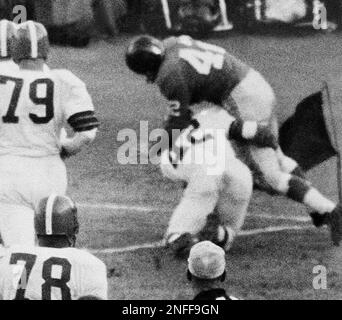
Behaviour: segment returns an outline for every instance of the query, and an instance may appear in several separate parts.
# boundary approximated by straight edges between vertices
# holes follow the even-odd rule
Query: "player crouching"
[[[35,229],[38,237],[39,247],[27,246],[16,246],[5,249],[0,257],[0,299],[7,300],[75,300],[89,296],[99,299],[107,299],[107,276],[106,267],[102,261],[86,251],[74,248],[79,227],[76,206],[70,198],[63,196],[52,195],[41,201],[35,217]]]
[[[167,244],[179,257],[186,256],[192,245],[199,241],[208,240],[228,250],[242,227],[247,213],[247,209],[253,192],[253,181],[251,171],[237,156],[233,147],[231,140],[245,141],[245,143],[277,149],[277,144],[273,135],[267,128],[260,126],[255,122],[245,122],[235,119],[220,107],[211,104],[203,103],[204,109],[193,117],[190,112],[187,116],[180,117],[170,116],[165,126],[173,143],[162,153],[161,162],[161,169],[165,177],[175,180],[185,181],[187,185],[181,201],[174,211],[169,223],[165,238]],[[174,132],[179,128],[183,128],[176,140]]]

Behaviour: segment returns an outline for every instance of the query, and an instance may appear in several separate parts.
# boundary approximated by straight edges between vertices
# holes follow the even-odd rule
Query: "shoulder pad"
[[[83,81],[70,71],[66,69],[52,69],[51,72],[56,76],[63,82],[71,86],[85,86],[85,84]]]

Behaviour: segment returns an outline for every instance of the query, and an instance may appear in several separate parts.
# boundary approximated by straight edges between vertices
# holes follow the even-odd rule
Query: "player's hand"
[[[182,130],[188,127],[192,124],[192,118],[193,114],[191,110],[190,109],[186,109],[179,112],[179,115],[175,116],[176,115],[169,115],[169,116],[165,123],[164,127],[166,131],[170,132],[174,129]]]
[[[63,161],[71,157],[73,155],[71,154],[63,147],[62,147],[60,152],[60,156]]]
[[[279,149],[279,145],[277,139],[271,131],[266,127],[258,127],[258,129],[255,137],[253,140],[253,144],[259,147],[264,148],[271,148],[275,150]]]

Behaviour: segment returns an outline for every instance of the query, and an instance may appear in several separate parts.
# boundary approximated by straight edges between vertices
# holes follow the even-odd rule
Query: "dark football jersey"
[[[198,294],[194,299],[194,301],[203,300],[208,300],[206,301],[215,300],[238,300],[237,298],[230,296],[227,295],[225,290],[223,289],[211,289],[213,290],[204,291]]]
[[[223,100],[247,74],[250,69],[246,64],[226,52],[223,48],[207,43],[194,40],[190,37],[186,36],[169,38],[164,41],[166,49],[166,56],[157,76],[156,83],[159,87],[163,95],[170,101],[178,102],[181,108],[185,108],[191,105],[205,101],[211,102],[220,106]]]

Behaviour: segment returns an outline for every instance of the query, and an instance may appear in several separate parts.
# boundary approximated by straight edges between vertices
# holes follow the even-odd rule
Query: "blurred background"
[[[244,32],[248,33],[263,32],[287,32],[303,34],[303,30],[311,32],[330,32],[340,29],[342,18],[342,2],[338,0],[71,0],[0,0],[0,18],[14,19],[16,15],[12,10],[18,5],[23,5],[27,10],[27,18],[42,22],[49,30],[51,42],[58,44],[76,46],[86,46],[92,37],[113,38],[122,33],[150,33],[156,35],[165,36],[169,34],[189,34],[200,38],[232,32]]]

